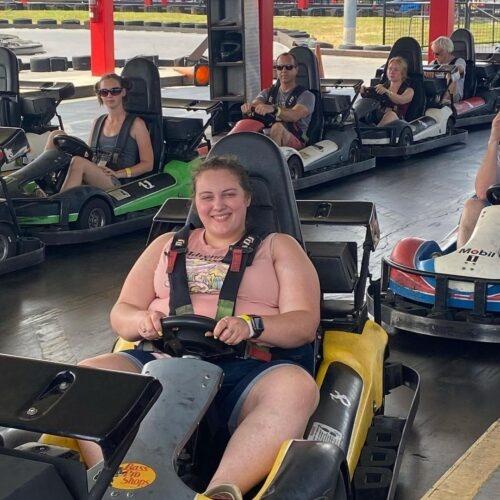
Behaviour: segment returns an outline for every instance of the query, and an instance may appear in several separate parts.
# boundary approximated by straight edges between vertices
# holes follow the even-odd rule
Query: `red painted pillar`
[[[307,9],[309,6],[309,0],[298,0],[297,3],[297,8],[300,9]]]
[[[430,49],[432,41],[441,36],[450,36],[454,29],[455,13],[455,0],[431,0],[430,3],[429,33],[428,56],[428,62],[432,61],[434,57]]]
[[[165,6],[168,5],[168,0],[161,0],[161,4]]]
[[[89,0],[90,31],[91,39],[91,71],[93,76],[101,76],[107,73],[114,72],[115,67],[114,52],[114,34],[113,11],[113,0]]]
[[[144,5],[147,7],[151,7],[153,5],[153,1],[151,0],[144,0]]]
[[[22,4],[26,7],[27,7],[28,1],[29,0],[21,0],[21,4]]]
[[[273,6],[274,2],[271,0],[259,0],[259,36],[260,58],[261,82],[261,88],[266,88],[272,85],[273,75]]]

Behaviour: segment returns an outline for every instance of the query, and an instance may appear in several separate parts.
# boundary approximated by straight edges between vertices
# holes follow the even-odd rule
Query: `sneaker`
[[[230,484],[221,484],[208,489],[208,490],[203,493],[205,496],[213,500],[243,500],[242,494],[238,487],[234,485]]]

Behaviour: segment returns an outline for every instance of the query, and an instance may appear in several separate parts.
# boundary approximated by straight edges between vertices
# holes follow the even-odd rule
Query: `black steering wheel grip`
[[[486,196],[488,201],[493,205],[500,205],[500,184],[494,184],[487,189]]]
[[[78,138],[73,136],[69,136],[65,134],[61,134],[54,137],[53,141],[55,148],[64,153],[70,154],[72,156],[79,156],[91,160],[93,156],[93,152],[91,148],[82,140]]]
[[[213,331],[217,323],[213,318],[194,314],[189,315],[169,316],[161,319],[162,330],[164,335],[170,332],[178,330],[182,328],[188,328],[196,330],[203,334],[208,331]]]

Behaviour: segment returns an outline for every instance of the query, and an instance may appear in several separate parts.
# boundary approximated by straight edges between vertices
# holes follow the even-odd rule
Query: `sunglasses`
[[[281,71],[284,69],[290,71],[296,67],[297,66],[293,65],[289,64],[290,65],[275,65],[274,68],[279,71]]]
[[[107,89],[101,89],[97,90],[97,95],[101,96],[102,97],[106,97],[109,95],[115,96],[119,95],[122,91],[122,87],[113,87],[115,88]]]
[[[433,51],[434,55],[438,56],[442,55],[442,52],[437,52]]]

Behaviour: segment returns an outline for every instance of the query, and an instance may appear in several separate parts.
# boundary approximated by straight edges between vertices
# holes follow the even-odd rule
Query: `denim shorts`
[[[291,349],[272,348],[271,352],[273,356],[271,361],[267,362],[253,359],[237,359],[221,361],[213,363],[222,368],[224,375],[222,385],[214,400],[219,418],[227,424],[227,428],[231,434],[236,429],[240,412],[244,402],[251,389],[261,377],[280,366],[287,364],[296,365],[301,367],[312,375],[313,371],[313,353],[311,344]],[[132,361],[141,369],[147,363],[157,359],[151,352],[134,349],[121,351],[117,353],[125,356]],[[169,362],[167,357],[164,362]]]

